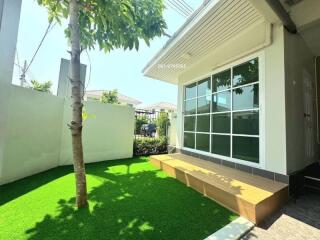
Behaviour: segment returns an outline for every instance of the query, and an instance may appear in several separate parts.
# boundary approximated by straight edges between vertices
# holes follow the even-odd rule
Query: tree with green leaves
[[[145,124],[147,124],[149,122],[147,117],[144,115],[140,115],[142,116],[137,116],[135,122],[135,134],[140,134],[142,125]]]
[[[114,90],[108,91],[106,91],[102,93],[101,102],[104,103],[115,104],[119,104],[118,93],[118,92],[115,88]]]
[[[49,22],[56,21],[60,22],[64,19],[69,19],[69,23],[68,27],[65,31],[67,37],[71,44],[71,54],[70,74],[69,78],[72,86],[72,120],[69,126],[72,136],[73,159],[76,182],[76,203],[79,208],[87,206],[87,194],[85,170],[85,166],[83,157],[82,136],[82,123],[83,93],[82,84],[80,80],[80,56],[84,49],[93,49],[97,46],[106,52],[118,48],[139,50],[139,40],[144,40],[148,46],[150,41],[157,36],[161,36],[165,34],[166,24],[163,17],[164,5],[162,0],[58,0],[38,0],[39,4],[47,8],[49,16]]]
[[[31,88],[38,91],[42,92],[51,93],[52,82],[51,81],[47,81],[43,83],[41,83],[36,80],[31,80],[31,86],[32,84]]]
[[[158,132],[159,136],[167,136],[168,127],[170,126],[170,120],[167,112],[160,112],[159,115],[156,120],[156,124],[158,129]]]

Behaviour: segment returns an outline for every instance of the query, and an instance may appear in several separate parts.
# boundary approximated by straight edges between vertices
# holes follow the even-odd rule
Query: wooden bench
[[[151,156],[151,163],[169,174],[193,189],[218,202],[222,205],[231,210],[257,224],[261,223],[266,217],[277,210],[288,201],[289,195],[288,185],[258,176],[254,175],[235,169],[230,168],[197,158],[181,154],[170,154],[166,155],[161,155]]]

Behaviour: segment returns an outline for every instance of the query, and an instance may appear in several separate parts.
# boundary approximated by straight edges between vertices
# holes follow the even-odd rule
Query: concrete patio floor
[[[277,213],[271,217],[261,224],[261,226],[255,228],[244,237],[241,239],[246,240],[277,240],[281,239],[292,240],[320,240],[320,194],[311,193],[306,193],[295,200],[292,200],[284,207]]]

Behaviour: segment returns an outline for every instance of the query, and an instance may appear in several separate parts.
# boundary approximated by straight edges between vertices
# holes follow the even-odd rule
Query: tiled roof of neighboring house
[[[118,93],[118,98],[121,103],[131,104],[131,105],[135,106],[141,104],[142,102],[134,98],[124,95],[120,93]],[[109,90],[87,90],[85,96],[86,94],[86,98],[95,98],[100,99],[104,91],[105,92]]]
[[[178,107],[174,104],[166,102],[161,102],[157,103],[144,107],[143,110],[164,110],[175,111],[177,108]]]

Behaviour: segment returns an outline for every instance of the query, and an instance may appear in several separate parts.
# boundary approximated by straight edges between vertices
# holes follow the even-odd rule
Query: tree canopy
[[[115,89],[111,91],[107,91],[103,92],[101,99],[102,104],[103,103],[118,104],[119,104],[118,93],[119,92]]]
[[[31,88],[38,91],[42,92],[51,93],[52,82],[51,81],[47,81],[43,83],[41,83],[36,80],[31,80],[31,84],[32,84]]]
[[[80,40],[82,49],[93,49],[97,45],[106,52],[117,48],[134,49],[138,50],[139,46],[139,39],[144,40],[148,46],[151,39],[157,36],[163,35],[166,28],[166,24],[163,18],[164,5],[162,0],[81,0],[79,3],[79,12]],[[44,6],[48,9],[49,21],[56,21],[60,22],[69,17],[69,0],[38,0],[39,4]],[[68,27],[65,31],[68,38],[70,38],[70,30]]]

